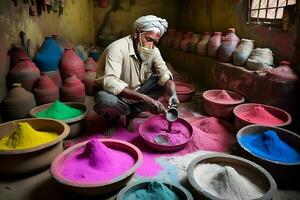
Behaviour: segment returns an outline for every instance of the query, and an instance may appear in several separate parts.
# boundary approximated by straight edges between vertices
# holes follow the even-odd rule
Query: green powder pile
[[[79,109],[71,107],[57,100],[47,109],[36,114],[36,117],[41,118],[49,118],[62,120],[69,119],[77,117],[83,113],[83,111]]]
[[[139,200],[180,200],[179,196],[178,196],[172,191],[162,183],[155,181],[151,182],[150,181],[146,188],[145,188],[134,191],[133,191],[124,199],[127,200],[134,200],[132,199]]]

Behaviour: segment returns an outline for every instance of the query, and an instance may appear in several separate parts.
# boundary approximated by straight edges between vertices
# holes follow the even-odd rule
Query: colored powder
[[[284,123],[284,121],[276,117],[270,113],[264,108],[261,106],[255,106],[249,111],[245,111],[247,112],[240,113],[240,118],[241,118],[252,123],[268,125],[274,126],[275,125],[280,125]]]
[[[176,86],[176,92],[183,93],[191,90],[190,89],[190,88],[184,85],[179,85],[181,84],[177,85]]]
[[[212,98],[212,100],[217,101],[215,102],[226,103],[233,103],[239,100],[232,98],[225,90],[221,90],[223,91],[220,91],[217,95]]]
[[[174,122],[173,121],[170,127],[169,123],[163,115],[159,115],[149,120],[144,124],[144,128],[141,134],[145,139],[149,141],[154,142],[157,135],[163,135],[167,136],[168,139],[169,137],[169,143],[168,141],[167,145],[177,145],[182,144],[188,141],[191,135],[191,134],[188,128],[178,120]]]
[[[28,123],[24,122],[25,123],[18,123],[17,126],[16,130],[9,136],[5,137],[0,140],[0,149],[3,150],[16,150],[33,148],[38,146],[49,142],[54,140],[58,137],[58,133],[46,132],[42,132],[34,130]]]
[[[135,191],[130,191],[129,195],[125,197],[125,199],[123,200],[180,200],[179,196],[175,194],[175,193],[162,183],[155,181],[151,182],[150,182],[144,187],[146,188],[139,189]]]
[[[215,164],[200,164],[195,167],[194,172],[194,176],[197,184],[205,191],[219,198],[225,199],[236,200],[256,199],[262,197],[264,193],[263,189],[259,187],[252,181],[245,176],[240,174],[233,168],[229,166],[223,166]],[[247,177],[251,177],[250,173]],[[256,180],[254,178],[252,176],[252,180]]]
[[[63,103],[58,100],[56,100],[49,108],[36,114],[36,117],[43,118],[49,118],[62,120],[74,118],[80,116],[83,112],[82,110],[75,108],[69,106]]]
[[[67,156],[63,163],[60,167],[61,174],[66,178],[75,181],[83,183],[102,182],[106,182],[111,181],[116,178],[124,174],[129,170],[130,170],[135,163],[135,159],[129,154],[120,150],[117,150],[109,148],[102,143],[96,139],[91,139],[87,144],[82,147],[77,149],[73,152]]]
[[[286,163],[290,163],[299,162],[300,160],[300,152],[299,152],[280,139],[280,138],[275,131],[271,130],[268,130],[262,134],[253,133],[253,134],[246,135],[241,137],[241,143],[253,153],[260,156],[270,160],[282,162]]]

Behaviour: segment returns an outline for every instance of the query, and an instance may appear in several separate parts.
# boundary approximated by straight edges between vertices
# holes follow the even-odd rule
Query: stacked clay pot
[[[179,50],[180,48],[180,44],[183,38],[183,32],[181,31],[176,31],[174,39],[172,45],[173,48]]]
[[[60,97],[61,101],[68,102],[84,102],[85,100],[85,88],[83,83],[79,80],[75,74],[71,74],[70,76],[65,79],[60,89]]]
[[[239,44],[240,40],[236,35],[235,33],[235,29],[234,28],[230,28],[229,27],[228,32],[222,39],[221,45],[219,49],[218,55],[221,62],[232,62],[233,54],[234,51]]]
[[[240,66],[244,66],[246,63],[246,62],[254,48],[254,40],[244,39],[242,39],[240,44],[239,45],[235,50],[233,56],[233,64]]]
[[[198,52],[197,51],[197,45],[200,39],[200,34],[194,33],[192,36],[189,46],[189,52],[194,53]]]
[[[42,75],[35,84],[33,90],[37,104],[40,105],[44,104],[51,103],[59,99],[59,90],[57,86],[52,80],[52,79],[43,73],[42,74]]]
[[[58,70],[54,70],[56,71],[52,71],[42,72],[43,74],[48,76],[48,77],[52,79],[52,81],[56,84],[59,89],[62,83],[62,79],[60,73],[60,71]]]
[[[75,74],[81,82],[83,80],[84,76],[84,64],[80,57],[71,49],[73,48],[66,48],[60,62],[60,70],[62,78],[64,79],[68,77],[72,74]]]
[[[205,32],[203,36],[202,35],[201,39],[197,45],[197,54],[202,56],[206,56],[208,53],[208,44],[209,40],[211,37],[211,32]]]
[[[218,51],[221,44],[222,36],[222,32],[214,32],[214,35],[209,39],[208,46],[208,56],[213,58],[217,58],[218,56]]]
[[[85,74],[83,82],[85,86],[85,90],[87,95],[92,96],[93,96],[94,92],[95,79],[96,75],[96,62],[92,59],[94,58],[89,57],[85,64]]]
[[[182,42],[181,40],[180,46],[181,50],[185,51],[186,53],[189,49],[189,45],[192,38],[192,36],[193,32],[188,32],[184,34],[183,37]]]
[[[22,49],[18,47],[14,46],[10,49],[9,54],[10,52],[10,66],[14,66],[20,59],[29,58],[29,57],[26,52]]]
[[[3,121],[8,121],[17,119],[21,119],[27,117],[27,116],[31,109],[32,109],[37,106],[36,105],[35,99],[32,93],[24,89],[20,83],[15,83],[14,82],[13,87],[3,99],[1,103],[1,113]]]
[[[25,58],[24,56],[24,58],[20,58],[10,70],[8,74],[8,84],[11,85],[14,83],[18,83],[22,84],[23,87],[29,91],[31,91],[33,86],[35,82],[39,77],[40,75],[40,71],[35,64],[31,61],[29,57]]]
[[[174,29],[169,29],[169,30],[166,36],[165,43],[167,47],[172,47],[173,41],[175,37],[176,30]]]

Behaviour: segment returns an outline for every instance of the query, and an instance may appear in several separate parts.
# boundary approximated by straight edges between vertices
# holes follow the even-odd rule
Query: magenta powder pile
[[[251,110],[244,112],[240,113],[239,116],[240,118],[252,123],[268,125],[274,126],[275,125],[280,125],[284,123],[284,121],[280,119],[273,115],[264,108],[261,106],[254,106]]]
[[[182,144],[188,141],[191,135],[191,134],[188,128],[178,120],[172,123],[169,131],[169,123],[163,115],[159,115],[150,119],[145,122],[144,127],[144,128],[141,133],[142,136],[147,140],[151,142],[155,142],[155,137],[158,135],[166,135],[169,139],[168,145],[177,145]]]
[[[214,96],[211,97],[213,101],[220,103],[235,103],[240,100],[234,98],[229,95],[231,94],[229,94],[224,90],[222,90]]]
[[[60,167],[61,175],[66,178],[77,182],[86,183],[91,183],[95,182],[100,183],[108,182],[122,175],[127,171],[135,164],[135,160],[132,156],[127,153],[122,151],[109,148],[102,143],[96,139],[92,139],[85,145],[77,149],[67,156]]]

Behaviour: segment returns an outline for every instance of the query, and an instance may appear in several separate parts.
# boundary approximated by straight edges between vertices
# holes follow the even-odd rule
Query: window
[[[248,13],[248,23],[258,23],[275,24],[282,23],[282,20],[284,15],[285,9],[286,9],[292,5],[296,5],[296,0],[248,0],[249,4]]]

